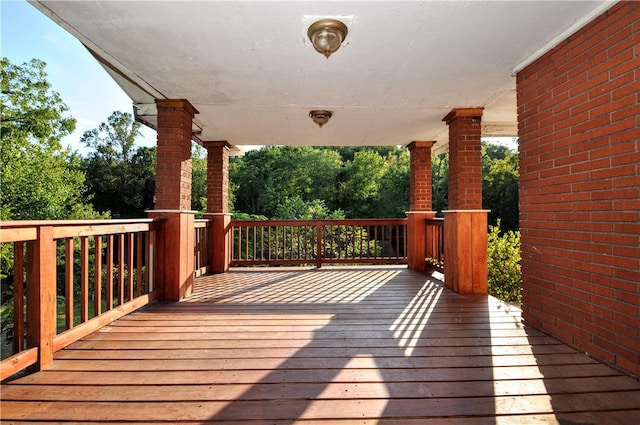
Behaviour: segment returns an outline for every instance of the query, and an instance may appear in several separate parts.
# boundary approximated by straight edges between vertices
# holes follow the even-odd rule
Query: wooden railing
[[[271,220],[267,221],[245,220],[236,220],[231,222],[231,266],[268,265],[285,265],[314,264],[319,267],[326,263],[377,264],[401,264],[407,262],[407,219],[356,219],[352,220]]]
[[[429,219],[426,219],[426,229],[425,248],[426,256],[425,260],[427,267],[437,271],[444,272],[444,218],[433,218]]]
[[[162,260],[157,245],[162,222],[151,219],[134,220],[56,221],[7,221],[0,224],[0,246],[2,250],[2,280],[11,279],[11,286],[3,285],[3,304],[9,296],[13,303],[3,305],[2,325],[3,352],[9,347],[14,354],[2,361],[0,379],[4,379],[32,365],[44,370],[53,361],[53,353],[120,317],[145,305],[160,295],[161,290],[155,282],[155,264]],[[3,341],[10,336],[10,341]]]

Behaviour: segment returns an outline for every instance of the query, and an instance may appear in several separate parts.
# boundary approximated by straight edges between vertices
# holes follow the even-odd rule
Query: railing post
[[[38,357],[37,370],[43,370],[49,367],[53,361],[53,339],[56,333],[56,245],[53,235],[53,227],[49,226],[38,227],[37,234],[37,240],[27,243],[27,288],[26,292],[27,300],[27,348],[38,347]]]
[[[426,271],[426,264],[425,260],[427,256],[426,249],[427,228],[426,224],[426,220],[435,217],[435,212],[412,211],[407,213],[407,230],[408,236],[407,247],[408,251],[407,254],[408,266],[411,270],[422,271]]]
[[[195,211],[152,210],[148,212],[149,216],[155,219],[164,219],[162,231],[156,249],[157,255],[161,256],[161,261],[155,261],[156,277],[156,282],[162,286],[164,300],[178,301],[191,294],[193,290],[194,272],[194,259],[193,250],[195,234],[194,229]]]
[[[226,272],[229,268],[232,254],[231,251],[231,238],[230,234],[231,230],[231,214],[225,213],[207,213],[203,216],[210,221],[208,229],[209,233],[208,236],[210,257],[210,268],[213,273],[221,273]]]

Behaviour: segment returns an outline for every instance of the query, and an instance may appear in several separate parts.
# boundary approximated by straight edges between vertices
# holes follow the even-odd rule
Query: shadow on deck
[[[198,278],[194,294],[180,303],[158,303],[129,315],[57,353],[53,368],[2,385],[1,417],[4,424],[19,421],[95,423],[116,422],[274,424],[508,424],[543,423],[578,424],[632,424],[640,417],[640,383],[599,363],[522,324],[519,309],[486,296],[465,296],[452,293],[432,277],[400,267],[340,267],[319,269],[298,268],[234,269],[227,273]]]

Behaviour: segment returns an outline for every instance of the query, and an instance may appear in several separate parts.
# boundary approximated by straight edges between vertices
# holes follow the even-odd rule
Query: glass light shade
[[[332,111],[324,110],[310,110],[309,115],[313,121],[315,123],[320,127],[327,123],[332,116],[333,112]]]
[[[316,50],[324,55],[328,58],[331,54],[338,50],[345,38],[348,32],[346,25],[340,21],[332,19],[323,19],[312,24],[308,30],[308,36],[313,45]]]

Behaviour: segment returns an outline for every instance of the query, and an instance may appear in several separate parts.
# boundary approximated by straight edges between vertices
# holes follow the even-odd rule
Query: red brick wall
[[[410,152],[410,211],[432,211],[432,172],[431,151],[434,141],[415,141],[408,145]]]
[[[620,2],[517,74],[520,172],[520,223],[522,238],[523,307],[525,321],[615,367],[640,377],[640,29],[640,2]]]
[[[172,210],[191,210],[191,178],[192,174],[191,155],[192,120],[196,111],[188,101],[176,99],[157,100],[157,107],[158,111],[156,179],[155,210],[167,209]]]
[[[482,108],[461,108],[452,110],[444,119],[449,127],[449,171],[448,210],[473,210],[482,208],[482,171],[481,148],[481,122]]]

